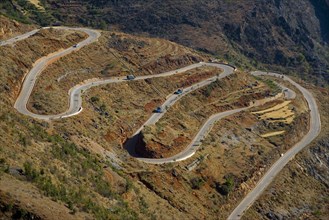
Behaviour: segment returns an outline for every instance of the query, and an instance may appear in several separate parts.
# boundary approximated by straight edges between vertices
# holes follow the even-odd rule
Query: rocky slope
[[[311,90],[318,101],[321,115],[322,125],[322,132],[318,138],[307,148],[297,155],[295,159],[290,162],[282,171],[271,185],[246,213],[243,219],[328,219],[329,213],[328,201],[329,177],[329,144],[328,131],[329,127],[328,119],[329,111],[328,113],[329,101],[328,90],[317,91],[314,87],[306,86]]]
[[[267,68],[276,69],[283,67],[285,72],[293,72],[310,79],[322,86],[324,81],[329,82],[328,72],[329,66],[328,44],[329,40],[329,0],[304,0],[298,1],[276,0],[256,0],[251,4],[243,0],[231,1],[218,1],[212,0],[205,2],[195,0],[183,1],[172,0],[168,1],[154,0],[137,1],[121,0],[104,1],[96,0],[77,0],[69,3],[65,0],[47,0],[46,8],[58,19],[66,24],[78,23],[85,25],[111,29],[116,28],[132,33],[148,34],[178,42],[187,46],[218,55],[230,61],[239,64],[243,63],[255,65],[262,65]]]
[[[0,151],[0,207],[3,215],[10,216],[21,210],[27,215],[50,216],[48,207],[39,206],[55,200],[59,208],[54,208],[59,212],[75,219],[82,215],[93,215],[89,218],[120,219],[203,219],[224,219],[249,188],[254,185],[269,166],[263,162],[270,162],[265,152],[277,150],[272,143],[268,143],[265,148],[262,144],[249,146],[251,136],[256,141],[261,137],[250,128],[250,121],[240,115],[224,121],[215,128],[216,134],[211,135],[198,155],[178,165],[151,166],[141,163],[128,156],[117,137],[124,139],[140,125],[159,102],[154,87],[166,94],[177,86],[170,80],[137,82],[131,85],[105,86],[89,91],[84,101],[85,105],[83,114],[63,121],[41,122],[23,116],[15,111],[12,107],[24,74],[39,57],[63,47],[71,46],[82,37],[76,34],[65,40],[55,38],[54,33],[43,32],[12,47],[1,48],[0,83],[0,142],[2,143]],[[261,59],[275,59],[264,55],[271,53],[266,46],[262,52],[258,48],[262,38],[268,36],[278,37],[278,45],[274,46],[292,56],[299,51],[308,51],[309,40],[293,43],[288,35],[268,33],[273,28],[265,29],[261,37],[251,45],[251,38],[245,38],[247,23],[242,24],[244,19],[242,12],[252,10],[254,6],[247,6],[243,1],[225,2],[208,1],[197,8],[197,3],[191,0],[180,3],[176,1],[167,1],[166,5],[160,1],[135,3],[124,1],[103,1],[101,6],[95,1],[93,7],[86,5],[92,1],[74,1],[66,5],[57,0],[45,8],[49,11],[55,9],[58,17],[69,23],[85,23],[96,26],[102,26],[101,19],[113,16],[113,24],[119,24],[120,28],[132,31],[148,32],[158,36],[176,36],[175,40],[194,47],[220,54],[237,55],[241,58],[238,52],[251,51]],[[75,68],[77,64],[70,61],[82,59],[93,60],[85,55],[104,55],[106,50],[114,47],[124,55],[119,62],[136,63],[134,67],[138,68],[141,60],[146,60],[141,55],[154,58],[154,54],[170,53],[170,57],[165,56],[159,64],[151,62],[143,70],[163,71],[168,68],[179,66],[181,58],[172,56],[172,51],[182,51],[175,45],[156,40],[153,47],[139,54],[125,47],[127,41],[110,37],[105,40],[100,40],[101,47],[93,46],[58,62],[58,66],[50,71],[53,75],[44,79],[54,83],[59,74]],[[312,204],[307,210],[314,219],[319,214],[325,219],[329,215],[323,211],[326,207],[320,205],[327,201],[322,198],[328,195],[327,176],[327,145],[321,144],[320,148],[311,149],[311,158],[301,154],[297,160],[308,173],[320,179],[315,183],[317,188],[313,190],[313,178],[305,178],[304,173],[297,171],[296,181],[291,178],[283,179],[284,187],[302,191],[307,204]],[[312,53],[319,53],[319,59],[325,55],[325,37],[318,32],[322,27],[314,25],[315,36],[302,32],[301,36],[309,37],[316,47],[309,49]],[[280,205],[280,196],[287,191],[282,190],[267,203],[268,197],[264,197],[256,206],[262,203],[261,212],[251,214],[253,219],[261,218],[268,213],[273,212],[272,205]],[[267,15],[271,15],[271,7],[290,7],[294,10],[308,13],[306,5],[298,7],[293,3],[285,1],[269,1],[261,7]],[[322,109],[322,119],[328,119],[328,90],[312,87],[317,93],[318,102]],[[224,32],[225,23],[239,24],[240,34],[231,34]],[[113,73],[110,67],[111,61],[105,60],[98,71],[108,76]],[[169,5],[171,11],[180,16],[186,15],[186,20],[175,20],[163,7]],[[300,193],[290,194],[299,210],[305,206],[298,206]],[[156,9],[164,15],[158,18],[145,13]],[[186,169],[200,157],[198,166],[192,172]],[[310,68],[308,57],[304,55],[305,59],[299,68]],[[264,28],[255,21],[259,18],[257,12],[253,27],[257,31]],[[300,128],[307,128],[306,124],[297,124],[295,131],[302,135]],[[208,16],[206,9],[218,10],[210,14],[223,17],[215,18]],[[307,19],[296,22],[296,28],[306,25]],[[319,157],[323,164],[318,170],[313,167],[319,161],[315,155]],[[199,24],[194,18],[196,13],[204,21]],[[261,45],[272,45],[271,37]],[[287,23],[291,22],[291,14],[287,12],[286,19]],[[153,31],[148,29],[151,24],[159,29]],[[279,157],[279,153],[271,153],[273,159]],[[217,23],[213,26],[209,25],[213,18]],[[232,14],[230,18],[224,18],[225,13]],[[291,207],[290,203],[284,203],[283,207]],[[265,1],[254,1],[257,6]],[[303,18],[305,14],[295,17],[298,20]],[[284,216],[290,217],[301,216],[289,214]],[[126,15],[126,21],[118,20]],[[144,7],[148,9],[137,15]],[[293,48],[286,47],[290,41]],[[147,18],[150,23],[141,23]],[[162,88],[166,83],[171,85],[166,88]],[[190,13],[184,11],[188,5]],[[241,122],[245,123],[245,127],[241,129]],[[322,135],[328,135],[327,128]],[[52,214],[53,218],[61,219],[56,215]],[[73,13],[69,16],[63,16],[69,12]],[[80,12],[81,17],[72,12]],[[287,143],[285,139],[279,139],[283,143]],[[109,154],[104,159],[104,152]],[[326,144],[329,139],[323,139]],[[190,62],[199,60],[186,60]]]
[[[154,0],[137,1],[121,0],[104,1],[100,0],[77,0],[73,1],[61,0],[49,0],[41,1],[46,10],[39,10],[33,5],[23,1],[10,0],[0,4],[0,12],[32,22],[36,22],[43,25],[59,24],[91,26],[106,29],[117,29],[136,34],[144,34],[168,39],[196,49],[217,55],[229,61],[248,68],[257,66],[274,70],[281,70],[287,73],[297,74],[306,79],[311,80],[321,86],[325,86],[329,81],[328,73],[329,69],[329,0],[303,0],[299,1],[277,0],[256,0],[251,4],[245,1],[210,0],[206,2],[202,2],[195,0],[184,1],[172,0],[168,1]]]
[[[4,16],[0,15],[0,40],[8,39],[9,38],[20,33],[28,32],[29,31],[35,28],[32,26],[24,25],[14,20],[6,19]]]
[[[327,195],[329,183],[329,153],[328,138],[323,138],[312,147],[309,149],[305,149],[301,154],[297,156],[295,160],[288,165],[279,176],[272,185],[251,208],[244,217],[244,219],[327,219],[329,215],[329,200]]]

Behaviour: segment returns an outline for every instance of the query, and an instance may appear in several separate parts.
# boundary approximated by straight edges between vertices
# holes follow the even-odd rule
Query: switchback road
[[[302,93],[306,100],[308,104],[310,111],[310,128],[307,134],[297,143],[273,164],[257,184],[255,188],[250,192],[247,195],[233,211],[227,219],[232,220],[240,219],[243,214],[253,203],[262,193],[269,185],[275,177],[292,158],[305,147],[307,146],[317,137],[321,130],[321,123],[319,111],[315,100],[312,94],[306,89],[285,75],[283,79],[289,82],[293,85]],[[251,74],[258,76],[264,75],[268,75],[277,77],[281,77],[282,75],[275,73],[270,73],[264,72],[256,71]]]
[[[57,115],[39,115],[31,112],[27,109],[27,105],[28,101],[38,77],[47,66],[52,61],[69,54],[78,49],[82,47],[90,44],[98,40],[100,34],[98,31],[85,28],[56,27],[57,29],[72,30],[84,32],[90,36],[81,42],[80,42],[78,46],[74,47],[73,46],[68,48],[51,54],[38,60],[30,71],[26,76],[24,80],[22,85],[21,90],[17,99],[14,106],[19,112],[25,115],[35,118],[46,120],[60,118],[70,115],[74,115],[81,110],[80,108],[81,104],[79,107],[75,105],[70,105],[70,108],[64,113]],[[70,104],[77,99],[73,96],[70,97]],[[30,36],[35,32],[29,32]],[[18,39],[22,39],[19,36]],[[76,101],[72,103],[77,103]]]
[[[56,27],[56,28],[81,31],[86,33],[90,36],[80,43],[78,48],[72,47],[59,51],[37,61],[32,69],[25,78],[21,90],[14,107],[21,113],[35,118],[44,120],[59,119],[72,116],[78,114],[82,109],[82,104],[81,93],[87,89],[104,84],[113,83],[117,83],[127,81],[124,77],[95,80],[73,87],[69,92],[70,106],[66,112],[56,115],[41,115],[35,114],[29,111],[26,106],[38,76],[47,66],[50,61],[57,59],[93,42],[97,41],[100,35],[99,31],[83,28]],[[271,73],[256,71],[250,74],[257,76],[267,75],[282,78],[296,87],[303,95],[307,101],[310,112],[310,128],[307,134],[278,160],[272,166],[257,184],[255,188],[248,194],[234,210],[227,219],[239,219],[244,213],[260,195],[289,161],[300,151],[314,140],[320,132],[321,128],[321,123],[320,116],[315,99],[309,91],[288,77],[275,73]],[[216,80],[227,76],[235,70],[231,66],[213,63],[202,63],[202,62],[179,69],[160,74],[148,76],[140,76],[133,80],[142,80],[150,78],[170,76],[176,74],[184,72],[191,69],[203,66],[213,66],[225,70],[219,77],[213,77],[185,89],[182,95],[171,95],[162,106],[164,113],[153,114],[150,118],[144,125],[154,124],[159,120],[166,111],[172,105],[183,96]],[[159,159],[137,158],[145,162],[158,164],[183,160],[193,155],[198,148],[202,139],[205,137],[215,122],[223,118],[248,109],[249,107],[232,110],[213,115],[208,119],[188,147],[178,154],[172,157]],[[27,38],[40,30],[38,29],[5,41],[0,42],[0,46],[8,45]],[[294,98],[297,94],[283,86],[282,87],[287,98]],[[143,125],[128,142],[130,141],[132,147],[135,143],[137,135],[143,127]]]

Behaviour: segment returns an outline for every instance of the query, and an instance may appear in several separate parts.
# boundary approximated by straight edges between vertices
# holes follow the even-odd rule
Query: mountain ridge
[[[118,28],[129,33],[149,34],[153,37],[161,37],[223,58],[238,65],[247,57],[249,65],[245,67],[262,65],[263,67],[281,71],[283,67],[289,71],[297,70],[303,78],[313,77],[313,82],[323,85],[322,81],[329,82],[328,72],[329,68],[328,60],[329,24],[329,5],[327,0],[306,0],[295,2],[291,1],[277,0],[266,1],[258,0],[251,4],[241,1],[209,1],[205,3],[191,0],[182,2],[173,0],[167,1],[129,1],[125,0],[117,1],[83,1],[79,0],[74,2],[84,5],[86,14],[74,15],[74,8],[65,10],[58,5],[54,6],[50,0],[51,8],[61,11],[72,12],[68,18],[63,17],[59,18],[65,23],[70,22],[109,28]]]
[[[36,13],[37,9],[32,10],[30,21],[42,24],[59,24],[87,26],[110,30],[119,30],[133,34],[164,38],[219,57],[247,69],[257,68],[268,69],[297,75],[304,79],[307,79],[322,87],[328,85],[329,79],[329,0],[303,0],[299,1],[273,0],[268,1],[258,0],[250,4],[240,0],[232,1],[224,0],[218,1],[212,0],[205,2],[191,0],[182,2],[175,0],[166,1],[154,0],[137,1],[119,0],[106,1],[98,0],[77,0],[73,1],[61,0],[43,0],[41,2],[47,11]],[[23,8],[33,8],[33,5],[26,6],[19,1],[11,0],[15,5],[19,5]]]

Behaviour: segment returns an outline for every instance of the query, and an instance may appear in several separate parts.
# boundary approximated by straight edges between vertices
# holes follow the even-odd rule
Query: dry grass
[[[266,137],[270,137],[280,135],[285,133],[285,131],[274,131],[276,132],[272,132],[261,135],[261,137],[266,138]]]
[[[39,0],[27,0],[34,5],[34,6],[40,10],[45,11],[45,9],[41,4]]]
[[[268,188],[261,196],[247,211],[242,219],[265,219],[266,214],[271,213],[283,218],[292,219],[328,219],[329,214],[328,210],[328,189],[327,185],[329,172],[327,160],[325,158],[328,153],[328,147],[324,144],[328,143],[327,137],[329,126],[328,120],[329,120],[328,108],[329,98],[329,93],[328,89],[322,89],[300,82],[303,86],[312,92],[317,101],[321,116],[322,128],[319,137],[301,152],[290,162],[286,166],[275,179],[273,183]],[[295,110],[304,110],[305,106],[299,101],[300,108]]]
[[[116,76],[123,76],[132,73],[135,75],[149,75],[164,72],[194,63],[193,59],[200,60],[204,59],[199,55],[190,50],[171,42],[164,40],[138,37],[134,37],[121,33],[115,33],[103,32],[98,42],[87,46],[74,53],[67,55],[51,65],[43,72],[34,89],[29,104],[29,109],[40,114],[52,114],[65,111],[68,105],[68,99],[67,94],[70,88],[83,81],[92,78],[104,78]],[[38,105],[38,109],[33,107]]]
[[[251,113],[256,114],[262,114],[270,112],[279,110],[284,107],[288,105],[288,104],[292,102],[290,101],[285,101],[272,107],[264,110],[253,112]]]
[[[24,162],[30,161],[37,170],[42,171],[57,186],[63,186],[61,193],[67,192],[73,202],[73,210],[78,212],[73,216],[90,215],[96,219],[106,213],[110,219],[155,219],[159,218],[178,219],[225,219],[235,204],[257,181],[275,159],[279,156],[278,151],[283,151],[300,139],[307,126],[308,119],[298,120],[305,108],[303,98],[298,98],[290,104],[296,107],[296,117],[289,130],[283,135],[269,138],[278,138],[270,141],[258,135],[257,126],[264,125],[252,114],[244,113],[222,120],[216,124],[198,152],[194,157],[181,163],[155,166],[142,163],[130,157],[121,145],[147,118],[155,107],[164,100],[165,96],[180,87],[186,86],[185,81],[196,82],[215,73],[213,69],[199,69],[174,77],[127,83],[97,87],[86,92],[84,98],[84,110],[80,115],[62,120],[47,122],[33,120],[17,113],[12,107],[22,78],[36,59],[61,47],[70,46],[79,36],[66,40],[62,38],[63,33],[54,38],[46,32],[19,43],[13,48],[2,48],[0,71],[1,75],[0,100],[0,142],[4,143],[0,151],[1,169],[3,164],[13,167],[23,167]],[[111,35],[105,33],[98,43],[87,47],[51,65],[41,77],[35,94],[44,92],[50,99],[45,99],[43,105],[47,105],[53,96],[57,103],[65,103],[67,89],[74,84],[95,76],[124,75],[131,68],[141,75],[156,73],[194,62],[191,57],[194,53],[173,44],[156,39],[141,38],[145,43],[145,47],[137,48],[141,40],[123,34],[119,37],[124,43],[116,49],[109,47]],[[212,113],[242,106],[249,103],[250,99],[260,99],[266,87],[261,86],[253,91],[244,87],[255,81],[246,74],[228,76],[218,87],[198,91],[181,100],[160,124],[174,128],[173,134],[185,133],[191,138],[202,122]],[[31,209],[36,212],[52,199],[42,189],[31,191],[30,186],[38,183],[15,178],[20,183],[12,182],[2,174],[1,182],[5,183],[4,189],[20,201],[20,206],[25,207],[32,203]],[[216,184],[223,184],[228,175],[233,175],[236,187],[226,196],[221,195],[216,188]],[[104,151],[108,151],[123,163],[123,170],[117,170],[110,161],[98,156]],[[209,154],[193,171],[187,173],[185,166],[197,158]],[[63,197],[52,197],[66,212],[70,203],[62,202]],[[199,189],[193,189],[191,183],[193,179],[202,180]],[[171,59],[162,56],[171,52],[178,55]],[[53,206],[58,210],[56,205],[48,205],[44,211],[49,212]],[[40,201],[33,200],[41,192]],[[91,97],[99,97],[98,101],[92,102]],[[131,39],[137,39],[135,43],[127,44]],[[154,133],[156,138],[163,138],[160,134]],[[109,50],[119,57],[114,59]],[[58,78],[67,73],[64,77],[56,84]],[[115,65],[107,66],[117,59]],[[99,210],[94,208],[103,207],[105,211]],[[60,111],[62,107],[56,107],[55,111]],[[90,70],[86,71],[87,66],[93,66]],[[203,109],[197,108],[202,105],[207,106]],[[54,106],[44,106],[46,110]],[[187,124],[186,129],[180,128]],[[121,41],[117,39],[111,43]],[[183,56],[186,52],[190,56]],[[41,101],[36,97],[34,101]],[[148,57],[144,60],[143,54]],[[120,48],[124,45],[130,47]],[[26,200],[20,196],[26,196]]]
[[[172,106],[166,114],[156,124],[146,128],[143,132],[146,144],[146,151],[154,152],[155,157],[167,157],[175,154],[179,152],[187,146],[204,122],[209,116],[219,112],[243,106],[248,106],[250,101],[254,99],[260,99],[265,96],[265,92],[268,88],[264,85],[254,88],[253,93],[250,93],[250,90],[246,89],[254,81],[247,74],[239,73],[223,79],[218,82],[213,83],[208,86],[185,96]],[[237,93],[236,91],[237,87],[241,92]]]
[[[13,20],[11,20],[7,18],[2,15],[0,15],[0,40],[3,40],[8,39],[14,36],[22,34],[32,30],[36,28],[36,26],[34,25],[27,25],[19,23]]]
[[[276,111],[274,111],[264,114],[258,117],[262,120],[265,120],[280,119],[284,118],[283,119],[293,116],[294,114],[292,110],[290,110],[288,106],[286,106]]]
[[[265,120],[271,123],[277,123],[282,122],[287,124],[291,124],[292,123],[295,116],[295,114],[293,110],[288,105],[292,102],[290,101],[285,101],[281,103],[267,109],[259,111],[253,112],[251,113],[257,115],[258,119],[261,120]]]

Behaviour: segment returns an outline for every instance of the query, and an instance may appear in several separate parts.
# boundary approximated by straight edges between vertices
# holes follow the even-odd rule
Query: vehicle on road
[[[62,25],[61,22],[57,21],[55,22],[50,26],[52,26],[57,27]]]
[[[74,47],[72,48],[77,48],[78,46],[78,44],[76,44],[72,46]]]
[[[181,94],[183,93],[183,89],[179,89],[175,91],[174,94],[178,94],[176,95]]]
[[[158,107],[152,112],[157,113],[162,113],[163,111],[161,107]]]
[[[136,78],[134,75],[127,75],[126,79],[127,77],[127,80],[132,80]]]

